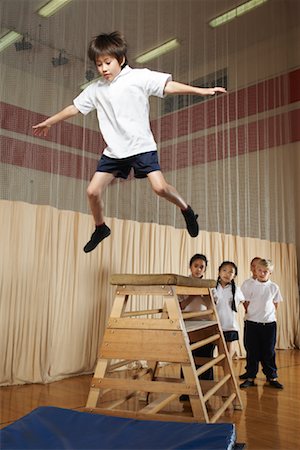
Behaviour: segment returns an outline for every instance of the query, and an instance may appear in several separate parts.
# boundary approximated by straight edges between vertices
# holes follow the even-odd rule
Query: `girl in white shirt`
[[[197,295],[199,296],[191,295],[179,295],[178,298],[181,310],[185,312],[190,312],[202,310],[207,310],[207,304],[205,296]],[[201,279],[203,278],[207,267],[208,262],[206,256],[202,254],[198,254],[193,255],[189,262],[190,274],[191,277]],[[192,352],[194,357],[207,357],[212,358],[215,345],[211,343],[197,349]],[[211,368],[199,376],[200,379],[205,380],[213,380],[213,368]],[[183,400],[188,398],[184,395],[179,398]],[[196,363],[196,368],[199,368],[201,366]],[[197,317],[196,320],[200,320]]]
[[[237,320],[237,310],[239,303],[245,300],[240,288],[236,286],[235,281],[238,271],[236,264],[231,261],[224,261],[220,266],[218,272],[218,278],[216,287],[213,291],[214,298],[220,322],[223,332],[229,354],[232,359],[235,351],[235,347],[234,343],[239,339],[239,328]]]

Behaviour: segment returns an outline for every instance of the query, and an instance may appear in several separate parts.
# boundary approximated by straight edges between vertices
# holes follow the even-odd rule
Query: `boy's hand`
[[[33,129],[33,134],[36,136],[42,136],[46,137],[47,136],[51,126],[46,124],[44,123],[46,122],[42,122],[32,127]]]
[[[214,95],[218,92],[222,93],[226,93],[227,92],[225,88],[221,87],[215,87],[213,88],[207,88],[207,94],[210,95]]]

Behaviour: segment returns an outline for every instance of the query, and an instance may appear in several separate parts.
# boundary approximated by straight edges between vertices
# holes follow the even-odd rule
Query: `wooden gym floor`
[[[296,450],[299,446],[300,402],[300,350],[277,350],[277,362],[279,373],[279,381],[284,384],[284,391],[277,390],[268,386],[265,382],[265,377],[260,371],[257,378],[257,387],[252,387],[241,391],[244,407],[243,411],[230,411],[218,421],[236,424],[237,442],[243,442],[247,444],[247,450]],[[34,384],[4,387],[0,388],[0,428],[4,427],[38,407],[48,405],[72,409],[77,409],[85,406],[89,390],[91,375],[87,375],[69,378],[46,385]],[[234,370],[237,376],[244,372],[245,360],[233,360]],[[183,408],[189,408],[186,401]]]

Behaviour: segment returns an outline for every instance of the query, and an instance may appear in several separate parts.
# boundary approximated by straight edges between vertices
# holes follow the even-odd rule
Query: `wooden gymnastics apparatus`
[[[96,413],[142,419],[215,423],[229,408],[242,409],[242,403],[229,356],[212,296],[212,289],[215,285],[215,280],[203,280],[171,274],[145,275],[118,275],[111,275],[110,283],[116,286],[115,298],[102,343],[85,410]],[[203,311],[193,312],[181,312],[177,295],[190,295],[201,296],[207,309]],[[192,351],[212,342],[217,348],[212,358],[194,357]],[[161,307],[152,309],[139,309],[138,297],[133,301],[136,296],[145,296],[150,303],[156,296],[161,302]],[[180,405],[179,398],[183,395],[188,396],[190,404],[189,412],[178,411],[170,413],[170,407],[174,402]],[[158,369],[163,366],[172,366],[177,368],[176,376],[161,376]],[[198,377],[210,368],[214,368],[214,380],[203,380]],[[120,370],[131,366],[136,368],[130,370]],[[121,376],[125,371],[128,376]]]

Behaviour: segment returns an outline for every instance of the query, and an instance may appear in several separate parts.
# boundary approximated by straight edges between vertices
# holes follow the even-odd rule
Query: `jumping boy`
[[[80,112],[85,115],[96,109],[100,130],[107,145],[100,159],[95,173],[88,187],[87,192],[90,206],[95,222],[95,230],[92,234],[90,240],[83,249],[86,253],[91,251],[105,238],[110,235],[110,228],[105,224],[104,215],[103,194],[110,183],[116,178],[127,178],[132,167],[136,178],[148,178],[155,193],[171,202],[180,208],[185,220],[188,232],[193,237],[198,236],[199,230],[197,221],[198,217],[173,186],[167,183],[160,169],[157,153],[157,147],[150,128],[149,111],[149,99],[151,95],[162,97],[168,94],[174,94],[213,95],[217,92],[226,92],[224,88],[199,88],[172,81],[170,74],[151,71],[147,69],[131,69],[127,63],[127,43],[119,31],[108,34],[101,34],[91,40],[88,51],[89,59],[94,62],[102,78],[89,86],[79,95],[74,99],[73,104],[68,106],[61,111],[33,127],[35,136],[47,136],[51,126],[74,116]]]

